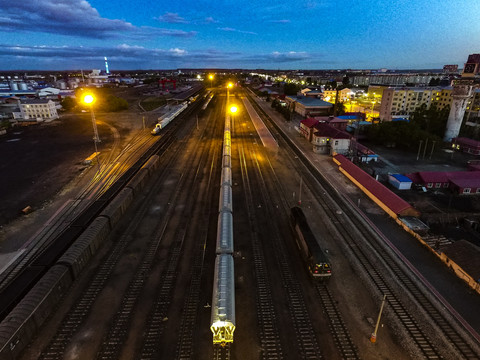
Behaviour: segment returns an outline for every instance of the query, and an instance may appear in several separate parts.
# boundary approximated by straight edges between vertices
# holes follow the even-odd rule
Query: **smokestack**
[[[108,66],[107,57],[104,57],[105,61],[105,64],[106,74],[109,74],[109,70]]]

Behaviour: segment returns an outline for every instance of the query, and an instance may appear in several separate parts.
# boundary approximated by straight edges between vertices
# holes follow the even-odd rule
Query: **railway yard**
[[[422,247],[397,228],[368,201],[362,199],[362,212],[356,204],[357,195],[348,180],[334,175],[331,160],[312,160],[286,130],[273,121],[267,109],[241,87],[228,92],[224,89],[215,89],[208,107],[202,109],[206,91],[157,136],[138,126],[138,115],[128,136],[106,121],[112,135],[110,155],[104,154],[96,175],[94,166],[83,176],[81,192],[70,199],[61,199],[64,205],[42,230],[36,229],[36,240],[19,256],[27,267],[45,265],[45,275],[36,287],[4,315],[0,327],[0,359],[7,359],[333,359],[478,359],[480,355],[480,333],[479,296],[470,291]],[[230,187],[233,218],[233,235],[234,292],[216,288],[215,261],[218,251],[219,213],[225,200],[221,190],[225,183],[226,155],[231,169]],[[331,262],[332,274],[328,281],[313,281],[299,250],[290,225],[290,208],[301,206],[316,237]],[[218,295],[235,303],[234,313],[227,312],[222,321],[235,323],[232,343],[212,344],[212,314]],[[78,229],[79,237],[65,253],[52,260],[41,260],[52,256],[44,252],[59,234],[73,228]],[[386,301],[375,343],[371,339],[384,294]],[[0,292],[18,275],[14,270],[1,274]],[[231,103],[240,108],[237,113],[226,116]],[[230,149],[226,149],[227,138],[231,139]]]

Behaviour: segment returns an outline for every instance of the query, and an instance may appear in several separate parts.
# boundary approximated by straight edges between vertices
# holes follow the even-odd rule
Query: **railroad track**
[[[257,221],[254,215],[255,211],[254,206],[253,195],[243,147],[237,145],[238,149],[243,187],[249,216],[248,219],[251,231],[254,269],[256,282],[256,302],[259,331],[259,337],[261,349],[260,358],[266,360],[279,360],[284,358],[282,351],[282,346],[280,340],[278,323],[276,318],[271,287],[271,282],[269,273],[266,268],[265,254],[258,236],[259,231]]]
[[[74,335],[90,314],[92,306],[110,278],[114,270],[124,253],[125,247],[131,242],[138,225],[145,216],[149,208],[148,203],[151,203],[155,193],[159,191],[160,186],[168,175],[168,170],[179,158],[181,151],[175,151],[173,157],[162,156],[164,172],[160,174],[156,186],[152,187],[146,197],[147,201],[135,215],[123,236],[115,244],[106,261],[102,263],[100,269],[95,275],[92,281],[62,322],[47,348],[41,354],[41,359],[58,359],[63,358],[66,348],[71,342]],[[132,316],[132,312],[146,280],[150,269],[155,259],[155,255],[166,224],[164,221],[158,228],[149,245],[124,296],[119,311],[113,321],[106,339],[97,355],[97,359],[117,359],[126,338],[128,326]],[[171,212],[176,203],[175,198],[179,196],[181,188],[179,186],[169,202],[171,206],[166,210]],[[164,153],[174,140],[174,136],[169,136],[163,149]]]
[[[282,137],[283,142],[290,146],[304,165],[304,169],[299,169],[316,199],[332,222],[337,226],[339,237],[344,239],[344,243],[359,262],[362,273],[367,274],[379,295],[387,294],[387,303],[394,313],[397,320],[403,327],[417,347],[425,359],[435,359],[442,358],[442,352],[433,343],[422,326],[404,303],[404,292],[400,293],[382,274],[386,269],[393,275],[389,276],[399,280],[403,288],[422,309],[437,327],[452,348],[465,359],[479,359],[480,355],[475,339],[466,336],[464,331],[459,331],[460,324],[452,324],[446,317],[443,310],[427,296],[409,270],[399,264],[398,258],[386,247],[382,239],[368,227],[369,223],[354,210],[355,206],[348,199],[341,197],[333,187],[308,161],[304,156],[269,118],[264,111],[253,101],[258,112],[263,114],[264,121],[275,129]],[[378,258],[382,259],[383,267],[379,269]],[[338,212],[339,204],[343,204],[342,211]],[[318,190],[318,183],[325,189]]]
[[[206,190],[201,198],[197,198],[197,201],[204,206],[195,206],[193,218],[197,218],[201,219],[197,230],[190,231],[190,235],[197,239],[194,244],[192,265],[190,268],[190,281],[188,293],[185,299],[180,324],[180,328],[176,351],[176,359],[181,360],[192,359],[199,355],[195,351],[195,330],[197,327],[200,298],[202,279],[204,272],[205,249],[207,248],[208,226],[211,214],[217,215],[218,211],[218,205],[213,203],[213,185],[215,176],[221,167],[220,156],[220,147],[216,146],[213,151],[208,153],[214,155],[207,161],[210,163],[209,170],[207,175]],[[209,140],[215,138],[215,135],[220,136],[222,129],[221,123],[214,120],[214,127],[212,131],[213,136],[209,136]],[[196,183],[198,179],[193,180]]]
[[[361,359],[358,350],[351,337],[347,327],[337,306],[336,305],[336,301],[333,297],[328,287],[323,283],[317,282],[315,285],[323,309],[328,319],[329,323],[330,331],[333,337],[335,344],[341,355],[342,359],[350,359],[352,360]]]
[[[225,346],[218,345],[214,345],[213,354],[213,360],[230,360],[231,356],[231,351],[230,344],[226,344]]]
[[[169,308],[172,303],[172,299],[180,258],[185,238],[194,241],[192,258],[190,262],[189,285],[180,322],[180,328],[175,353],[175,359],[188,359],[195,358],[195,342],[194,331],[197,327],[197,318],[200,294],[207,234],[208,228],[203,228],[199,231],[195,231],[195,225],[189,224],[191,218],[195,218],[194,213],[204,220],[209,217],[212,210],[217,214],[218,209],[211,206],[212,191],[211,193],[210,186],[206,187],[207,191],[202,190],[197,187],[202,177],[202,171],[206,166],[210,169],[207,180],[208,186],[212,183],[216,171],[218,174],[219,148],[212,151],[201,150],[207,146],[206,141],[199,141],[195,155],[190,160],[192,164],[199,163],[195,166],[187,166],[188,171],[194,176],[184,176],[177,188],[179,192],[186,194],[190,201],[185,200],[186,205],[182,212],[181,222],[177,227],[181,231],[174,236],[175,240],[170,249],[170,255],[167,261],[167,269],[162,275],[152,310],[148,316],[149,320],[144,333],[144,338],[141,355],[141,359],[158,359],[161,339],[167,325],[164,320],[167,316]],[[217,121],[214,121],[215,126],[210,130],[213,135],[218,128]],[[207,145],[212,148],[216,142],[212,141]],[[190,194],[197,194],[194,202]],[[211,141],[215,136],[206,136]],[[204,222],[198,226],[203,227]],[[206,211],[205,207],[211,211]],[[198,237],[202,240],[198,241]]]
[[[283,286],[288,305],[289,312],[295,332],[298,352],[299,357],[305,359],[318,359],[322,357],[312,324],[298,279],[294,276],[281,233],[275,222],[268,221],[268,219],[278,218],[278,209],[274,208],[272,204],[271,199],[281,194],[282,190],[277,188],[275,183],[275,189],[270,189],[266,176],[271,181],[272,175],[266,173],[259,163],[256,151],[252,147],[244,138],[240,138],[239,145],[244,152],[248,153],[248,156],[241,154],[241,162],[245,163],[251,159],[252,175],[247,176],[243,176],[245,181],[251,181],[253,176],[259,185],[247,198],[248,206],[251,210],[255,208],[254,198],[261,202],[265,206],[262,210],[263,215],[266,219],[265,223],[268,230],[270,241],[274,239],[277,241],[271,243],[272,252],[277,262],[281,281]],[[257,217],[262,217],[257,210],[254,221],[256,221]],[[250,183],[246,187],[250,189],[254,189]],[[244,172],[249,171],[246,166]],[[271,194],[276,194],[272,198]],[[280,356],[280,352],[276,352]]]
[[[148,206],[143,206],[135,215],[125,232],[115,244],[112,250],[106,260],[102,264],[90,283],[62,321],[50,343],[42,352],[39,359],[42,360],[58,360],[63,359],[67,347],[71,342],[73,337],[79,328],[84,322],[90,313],[92,307],[100,293],[111,276],[126,247],[130,242],[137,225],[146,214],[148,210]],[[176,159],[171,157],[170,162],[173,163]],[[152,189],[151,192],[153,192],[158,189]]]
[[[361,359],[358,353],[358,349],[355,345],[344,322],[335,300],[332,296],[328,288],[325,283],[316,282],[315,285],[324,312],[330,325],[330,331],[334,340],[338,351],[343,359]],[[281,183],[277,177],[272,165],[268,159],[268,163],[271,169],[272,177],[271,183],[275,184],[274,188],[282,202],[283,210],[288,214],[290,210],[290,206],[287,199],[285,197],[286,192],[283,188]],[[264,115],[254,102],[252,106],[256,107],[257,112],[260,116]],[[290,161],[294,164],[296,160],[290,157]]]
[[[94,201],[98,199],[119,177],[125,173],[126,167],[118,167],[116,164],[121,160],[130,164],[139,159],[146,150],[152,146],[151,136],[147,137],[142,137],[137,134],[133,140],[138,146],[133,146],[132,143],[118,155],[112,163],[104,162],[99,170],[85,188],[72,200],[65,203],[56,213],[28,242],[25,246],[25,250],[19,257],[7,270],[0,274],[0,291],[4,289],[30,262],[34,260],[39,253],[47,248],[61,232],[65,230],[75,219],[83,211]],[[118,140],[115,140],[114,147],[118,145]]]

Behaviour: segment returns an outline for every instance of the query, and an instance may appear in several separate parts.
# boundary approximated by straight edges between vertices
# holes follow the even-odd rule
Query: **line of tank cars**
[[[213,343],[223,345],[233,342],[233,334],[236,326],[235,313],[234,259],[233,222],[232,187],[231,148],[231,133],[230,129],[231,123],[230,117],[227,116],[225,123],[224,139],[222,159],[222,169],[217,230],[215,268],[212,301],[211,324],[210,328],[213,334]],[[302,209],[298,207],[293,207],[290,214],[291,226],[297,245],[311,275],[314,279],[325,280],[331,277],[331,265],[328,258],[319,245],[307,221]]]
[[[213,334],[213,343],[222,345],[233,342],[233,334],[236,326],[235,315],[235,295],[234,272],[234,263],[233,254],[234,250],[233,231],[232,179],[231,154],[231,121],[228,115],[225,121],[224,137],[222,159],[222,167],[218,219],[217,228],[215,268],[212,298],[211,324],[210,328]]]

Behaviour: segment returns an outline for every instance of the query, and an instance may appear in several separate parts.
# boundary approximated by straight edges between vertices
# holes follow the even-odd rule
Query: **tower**
[[[104,57],[105,61],[105,64],[106,74],[109,74],[109,69],[107,59],[107,57]]]
[[[467,63],[465,63],[461,78],[453,81],[453,88],[452,95],[453,99],[448,119],[444,137],[444,141],[449,142],[454,138],[458,136],[465,112],[468,100],[472,96],[473,82],[475,75],[480,72],[480,54],[471,54],[468,58]]]

